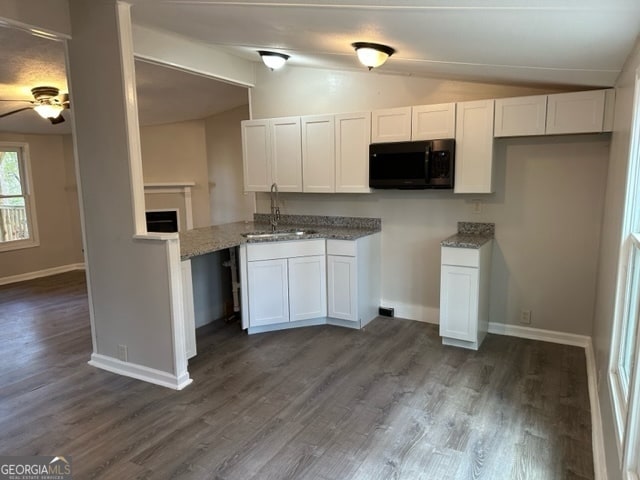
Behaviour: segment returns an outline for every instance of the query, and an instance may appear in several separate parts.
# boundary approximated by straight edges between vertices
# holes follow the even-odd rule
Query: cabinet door
[[[302,151],[303,173],[303,192],[327,193],[335,192],[335,124],[333,115],[322,115],[302,117]]]
[[[269,122],[268,120],[250,120],[241,122],[243,161],[244,185],[245,191],[269,191],[272,182],[271,159],[271,148]]]
[[[249,327],[289,322],[288,270],[287,260],[283,259],[247,262],[249,311]]]
[[[494,135],[496,137],[525,136],[532,135],[544,135],[546,126],[547,95],[531,96],[499,99],[495,100],[495,112]]]
[[[356,257],[351,257],[328,255],[327,260],[328,290],[328,316],[334,318],[353,321],[358,321],[357,302]]]
[[[278,185],[279,190],[283,192],[302,192],[302,161],[300,117],[284,117],[270,120],[271,136],[271,156],[273,168],[273,179]]]
[[[289,289],[290,321],[296,321],[310,319],[327,316],[326,280],[326,260],[324,255],[314,256],[290,258],[288,262],[289,270]]]
[[[403,107],[372,111],[371,143],[381,143],[388,142],[407,141],[411,140],[411,107]]]
[[[454,193],[493,193],[493,138],[494,116],[494,99],[477,101],[457,103],[455,171]]]
[[[455,127],[456,103],[446,103],[448,104],[425,105],[412,107],[412,131],[411,140],[426,140],[455,138]]]
[[[370,193],[369,182],[369,152],[371,121],[370,111],[365,113],[343,114],[335,116],[336,164],[336,192],[347,193]]]
[[[601,132],[603,128],[605,97],[605,90],[576,92],[548,95],[546,134],[563,134],[578,133]]]
[[[478,317],[478,295],[479,277],[477,268],[442,265],[441,272],[440,317],[440,336],[472,342],[477,341]]]

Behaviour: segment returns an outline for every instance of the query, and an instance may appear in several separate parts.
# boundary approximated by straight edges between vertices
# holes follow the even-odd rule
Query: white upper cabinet
[[[493,139],[494,117],[494,99],[477,101],[463,102],[457,104],[455,169],[454,193],[493,193]]]
[[[370,193],[369,182],[369,146],[371,139],[371,113],[367,112],[335,115],[336,171],[336,184],[335,191],[342,193]]]
[[[272,164],[273,180],[278,186],[279,191],[284,192],[302,192],[302,158],[300,117],[284,117],[270,120],[271,152],[271,160]]]
[[[414,106],[412,107],[411,140],[426,140],[455,138],[456,108],[456,103],[447,103],[443,104]]]
[[[411,122],[412,118],[411,107],[403,107],[399,108],[393,108],[373,111],[371,115],[371,143],[379,143],[390,142],[407,141],[411,141]]]
[[[287,192],[302,192],[302,179],[301,136],[300,117],[285,117],[272,119],[241,121],[244,180],[244,187],[245,191],[265,192],[270,190],[271,184],[277,182],[280,191]]]
[[[547,95],[541,95],[539,96],[533,96],[509,98],[495,99],[495,113],[494,136],[500,137],[540,135],[545,135],[546,123]]]
[[[328,193],[335,192],[335,124],[333,115],[302,116],[302,140],[303,192]]]
[[[603,127],[605,100],[605,90],[588,91],[567,93],[548,95],[546,130],[546,134],[561,134],[603,132]]]
[[[271,166],[271,149],[269,120],[250,120],[241,122],[243,160],[244,182],[244,191],[269,191],[271,185],[273,181]]]

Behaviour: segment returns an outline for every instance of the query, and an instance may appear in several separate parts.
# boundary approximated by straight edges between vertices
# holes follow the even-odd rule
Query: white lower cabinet
[[[247,267],[248,277],[248,287],[251,294],[249,298],[249,310],[251,314],[251,324],[255,326],[275,324],[289,321],[288,270],[288,263],[286,259],[275,259],[249,262]]]
[[[326,275],[326,264],[324,255],[301,257],[288,259],[290,320],[293,322],[327,316]]]
[[[278,325],[282,328],[287,328],[286,324],[323,317],[326,317],[326,270],[325,239],[320,239],[249,244],[240,246],[243,326],[251,331],[264,331],[266,327]]]
[[[363,327],[377,316],[380,299],[380,234],[378,233],[352,241],[328,239],[327,244],[328,308],[328,323],[359,328]]]
[[[240,245],[242,326],[251,333],[321,324],[330,324],[360,329],[377,316],[380,299],[380,232],[353,241],[347,240],[319,239],[246,244]]]
[[[489,320],[489,281],[492,246],[492,240],[477,249],[467,248],[442,247],[440,307],[440,334],[443,338],[443,344],[462,347],[477,350],[487,333]]]
[[[356,258],[348,256],[327,255],[328,277],[328,297],[329,301],[328,310],[329,317],[350,321],[358,321],[357,312],[357,299]]]

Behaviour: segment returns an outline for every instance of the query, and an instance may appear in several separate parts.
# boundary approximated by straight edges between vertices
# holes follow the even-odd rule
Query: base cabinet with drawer
[[[467,348],[477,350],[487,333],[489,320],[489,281],[492,246],[492,239],[477,249],[473,248],[442,247],[440,307],[440,334],[443,338],[443,344]]]
[[[327,239],[328,312],[328,323],[356,328],[362,328],[377,316],[380,299],[380,234],[375,234],[352,241]]]
[[[241,246],[240,251],[242,279],[243,328],[255,329],[263,327],[326,317],[326,284],[325,239],[312,239],[310,240],[258,243]]]
[[[282,329],[323,324],[329,324],[360,329],[377,316],[380,299],[380,234],[376,233],[356,240],[317,239],[244,244],[240,246],[242,325],[250,334]]]

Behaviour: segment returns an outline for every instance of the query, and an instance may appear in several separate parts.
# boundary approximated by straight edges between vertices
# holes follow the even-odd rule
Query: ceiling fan
[[[41,117],[49,120],[53,124],[58,124],[66,121],[62,115],[63,110],[70,107],[69,95],[65,93],[59,95],[59,89],[55,87],[45,86],[41,86],[30,89],[35,100],[6,100],[0,99],[0,101],[9,102],[25,102],[31,105],[17,109],[0,115],[1,118],[31,109],[36,111]]]

